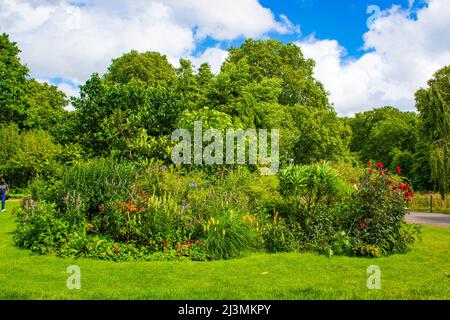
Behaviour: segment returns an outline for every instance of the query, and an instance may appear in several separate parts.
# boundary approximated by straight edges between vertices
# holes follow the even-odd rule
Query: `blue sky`
[[[436,70],[450,63],[450,0],[202,0],[0,0],[0,31],[7,32],[22,50],[21,58],[29,67],[34,78],[57,85],[69,95],[78,95],[78,85],[85,82],[93,72],[104,73],[112,59],[133,49],[140,51],[158,51],[166,55],[175,66],[181,57],[191,59],[196,66],[205,61],[210,63],[214,71],[218,72],[230,46],[237,46],[246,38],[275,38],[284,42],[291,41],[300,46],[305,56],[316,60],[315,75],[324,85],[339,114],[348,115],[375,107],[390,105],[406,110],[414,110],[414,92],[426,83]],[[369,29],[366,24],[369,17],[367,10],[372,5],[380,7],[380,16]]]
[[[262,0],[261,3],[265,6],[270,7],[275,14],[287,14],[291,21],[301,26],[302,36],[313,34],[320,39],[336,39],[347,50],[349,55],[355,57],[360,57],[363,53],[362,47],[364,43],[362,37],[368,30],[367,25],[367,19],[372,15],[367,13],[367,8],[372,5],[377,5],[382,11],[390,8],[394,5],[398,5],[405,8],[409,7],[409,0],[373,0],[369,1],[361,0],[295,0],[290,1]],[[295,41],[296,35],[279,36],[275,35],[273,36],[284,41]],[[414,7],[419,8],[425,5],[423,2],[415,2]]]
[[[285,1],[275,0],[261,0],[260,3],[265,7],[270,8],[273,13],[277,16],[286,15],[291,22],[299,26],[301,30],[301,33],[286,34],[282,34],[274,32],[268,32],[269,37],[285,42],[295,42],[309,35],[315,35],[316,38],[323,39],[336,39],[347,50],[347,58],[357,58],[362,56],[365,51],[363,48],[364,43],[363,36],[368,30],[367,23],[368,18],[374,13],[367,13],[368,6],[377,5],[381,10],[385,10],[395,6],[399,6],[403,8],[409,8],[411,3],[407,0],[373,0],[369,1],[361,0],[289,0]],[[238,46],[244,39],[237,39],[233,41],[219,42],[209,38],[197,45],[196,52],[200,52],[209,46],[218,45],[222,48],[226,49],[230,46]],[[426,3],[422,1],[415,1],[412,6],[413,10],[411,16],[415,18],[414,12],[426,6]]]

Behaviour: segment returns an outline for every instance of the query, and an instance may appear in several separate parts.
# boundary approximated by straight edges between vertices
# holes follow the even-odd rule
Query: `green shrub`
[[[68,222],[61,219],[57,218],[57,210],[55,205],[43,202],[35,203],[27,198],[24,206],[17,209],[15,213],[17,218],[17,228],[14,233],[14,242],[19,246],[23,248],[29,249],[40,254],[53,254],[57,253],[67,240],[68,236],[73,230]]]
[[[99,206],[111,199],[116,198],[128,198],[130,193],[136,192],[133,188],[135,177],[135,166],[126,162],[119,163],[111,159],[98,158],[82,162],[78,162],[72,166],[65,169],[60,179],[52,183],[47,180],[38,179],[31,184],[29,188],[34,199],[39,199],[57,204],[60,211],[64,211],[67,204],[67,197],[75,192],[76,195],[80,197],[81,209],[89,216],[86,218],[91,219],[99,210]]]
[[[289,166],[279,171],[279,186],[280,192],[285,198],[288,204],[287,208],[292,218],[296,219],[300,224],[306,233],[311,228],[322,227],[314,223],[318,214],[322,218],[328,218],[320,213],[333,203],[340,202],[343,198],[348,196],[352,192],[348,184],[341,180],[336,170],[326,163],[317,164],[302,166]]]
[[[155,250],[161,249],[162,244],[165,240],[170,243],[182,242],[187,240],[191,240],[191,235],[195,230],[192,219],[186,209],[181,205],[170,195],[166,195],[161,197],[154,195],[147,198],[142,198],[135,202],[131,200],[127,201],[114,200],[105,204],[101,211],[93,220],[94,228],[101,234],[106,234],[116,241],[121,242],[127,242],[132,241],[141,246],[145,245]]]
[[[44,131],[21,131],[14,125],[0,126],[0,141],[8,142],[0,144],[0,159],[3,159],[0,163],[0,176],[4,176],[11,186],[26,187],[29,181],[38,176],[45,177],[58,176],[60,164],[55,160],[62,147],[54,143],[51,135]]]
[[[264,245],[265,249],[269,252],[288,252],[293,251],[299,248],[299,244],[292,229],[293,229],[291,225],[284,219],[280,217],[278,212],[276,212],[273,217],[270,216],[268,220],[263,227],[262,233],[264,241]]]
[[[259,224],[255,217],[249,214],[244,215],[229,208],[225,207],[219,209],[217,216],[209,218],[203,225],[204,229],[205,248],[209,258],[214,260],[223,259],[229,259],[239,257],[244,253],[258,247],[258,234]]]
[[[370,167],[365,173],[361,180],[358,190],[354,193],[351,204],[350,215],[347,219],[349,231],[354,238],[359,239],[361,243],[361,247],[368,245],[379,248],[382,254],[404,251],[419,235],[416,228],[405,227],[405,216],[407,213],[407,206],[414,194],[411,186],[400,177],[392,175],[388,170],[383,169],[382,163],[378,163],[376,168]]]
[[[326,163],[303,166],[290,166],[280,171],[279,176],[263,177],[244,168],[218,172],[217,176],[209,177],[202,171],[187,171],[179,166],[166,166],[160,161],[143,161],[137,166],[126,162],[118,163],[109,159],[95,159],[82,163],[76,163],[53,180],[35,179],[29,188],[35,202],[28,198],[17,212],[19,223],[14,239],[18,245],[36,252],[62,256],[87,257],[117,261],[144,260],[177,260],[181,259],[202,260],[230,259],[263,249],[269,252],[312,251],[329,255],[359,255],[376,257],[393,252],[404,252],[418,236],[416,227],[405,225],[404,220],[407,205],[413,194],[411,187],[399,177],[379,168],[366,171],[359,183],[350,184],[342,180],[339,174]]]

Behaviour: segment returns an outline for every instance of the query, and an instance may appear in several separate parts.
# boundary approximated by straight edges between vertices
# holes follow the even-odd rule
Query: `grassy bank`
[[[416,244],[411,251],[405,254],[376,259],[340,257],[329,258],[314,254],[261,254],[228,261],[204,262],[136,262],[118,263],[85,259],[77,260],[35,255],[28,251],[17,248],[12,243],[12,233],[15,227],[11,210],[17,203],[8,203],[8,211],[0,215],[0,299],[7,299],[450,299],[450,230],[428,227],[424,228],[423,241]],[[368,290],[366,285],[367,275],[366,270],[369,265],[377,265],[381,267],[382,290]],[[65,284],[69,274],[65,272],[67,267],[74,264],[81,268],[81,290],[68,290]]]

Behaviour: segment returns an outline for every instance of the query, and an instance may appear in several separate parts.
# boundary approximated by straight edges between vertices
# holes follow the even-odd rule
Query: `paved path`
[[[436,226],[446,228],[450,228],[450,214],[429,213],[427,212],[410,212],[406,217],[406,222],[411,223],[423,225]]]

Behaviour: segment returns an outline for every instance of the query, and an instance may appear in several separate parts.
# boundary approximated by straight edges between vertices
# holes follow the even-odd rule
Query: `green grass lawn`
[[[85,259],[74,260],[47,256],[37,256],[26,250],[19,249],[12,244],[12,233],[15,227],[11,211],[14,204],[8,203],[8,212],[0,214],[0,299],[7,299],[450,299],[450,230],[428,227],[424,228],[423,241],[416,244],[409,253],[376,259],[340,257],[328,258],[320,255],[292,253],[284,254],[258,254],[235,260],[211,262],[134,262],[118,263]],[[369,290],[366,285],[367,275],[366,270],[369,265],[378,265],[381,269],[382,288],[378,290]],[[74,263],[81,268],[81,290],[70,290],[65,286],[68,275],[65,269]]]

